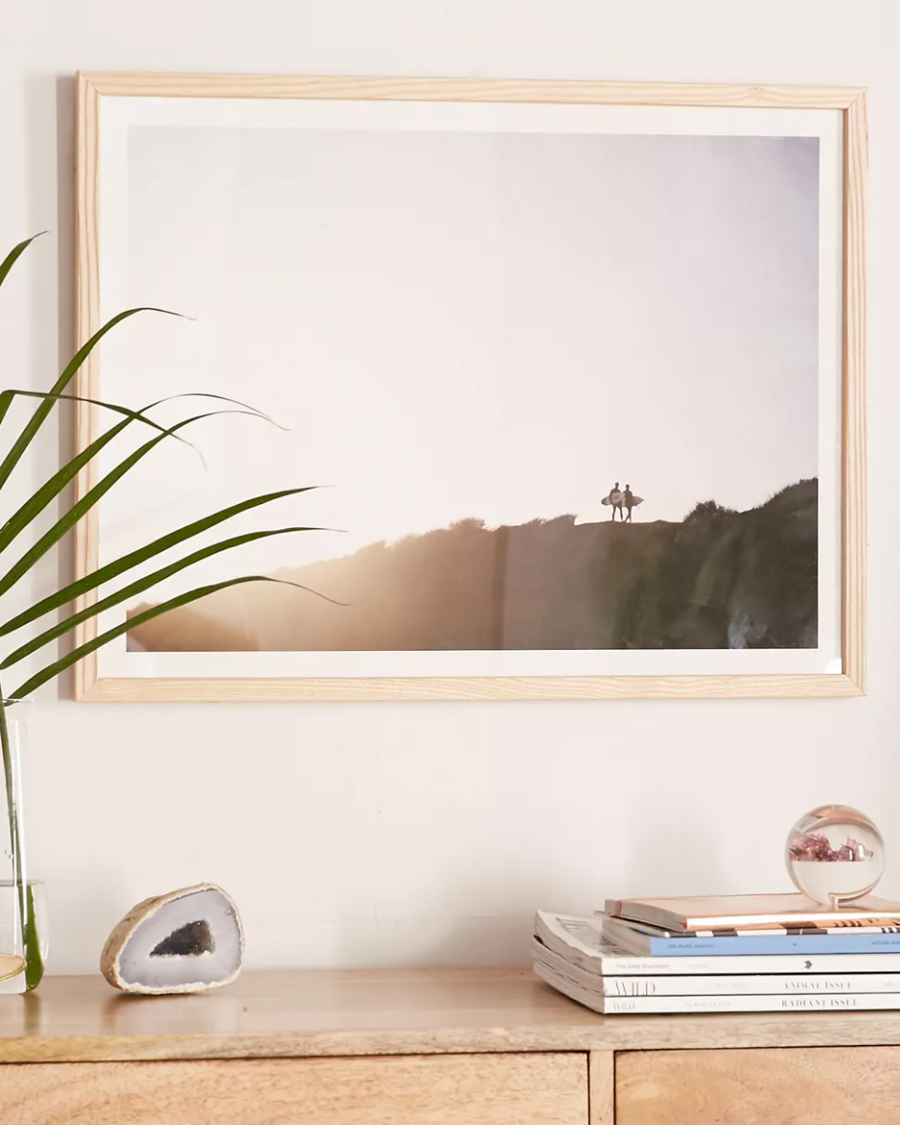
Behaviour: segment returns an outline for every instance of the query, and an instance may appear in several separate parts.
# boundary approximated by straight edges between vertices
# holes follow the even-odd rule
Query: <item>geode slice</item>
[[[150,995],[197,992],[231,983],[240,973],[244,946],[243,931],[237,907],[229,895],[215,884],[201,884],[145,900],[134,907],[112,931],[101,956],[100,970],[110,984],[126,992]]]

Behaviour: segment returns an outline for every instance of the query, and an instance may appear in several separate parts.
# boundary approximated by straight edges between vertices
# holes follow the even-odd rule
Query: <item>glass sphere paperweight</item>
[[[844,805],[827,805],[812,810],[797,821],[787,839],[785,856],[789,873],[798,889],[817,903],[835,908],[871,892],[884,872],[885,856],[883,839],[875,824],[859,810]]]

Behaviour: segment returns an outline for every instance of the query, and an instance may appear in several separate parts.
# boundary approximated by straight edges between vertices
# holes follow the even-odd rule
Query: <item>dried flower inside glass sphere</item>
[[[829,805],[814,809],[796,822],[787,839],[785,857],[789,873],[799,890],[815,901],[828,906],[837,907],[869,893],[883,874],[885,863],[884,843],[881,834],[873,822],[859,810],[844,805]]]

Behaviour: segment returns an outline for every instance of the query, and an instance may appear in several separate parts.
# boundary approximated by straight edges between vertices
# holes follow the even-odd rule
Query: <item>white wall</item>
[[[218,880],[234,893],[245,915],[251,966],[295,966],[523,962],[534,906],[587,909],[611,893],[749,890],[785,886],[779,849],[793,818],[828,799],[857,803],[881,823],[894,854],[886,889],[900,891],[898,712],[898,558],[900,447],[895,438],[900,394],[900,218],[897,139],[900,134],[900,75],[896,63],[897,17],[891,0],[764,0],[738,5],[715,0],[455,0],[0,0],[0,250],[43,226],[52,231],[4,287],[0,301],[3,380],[47,387],[72,341],[73,73],[78,69],[439,75],[850,84],[871,86],[870,399],[870,695],[852,701],[415,705],[74,705],[45,690],[33,713],[30,779],[32,860],[50,883],[55,972],[92,970],[108,929],[134,900],[200,879]],[[19,487],[52,467],[69,437],[47,434]]]

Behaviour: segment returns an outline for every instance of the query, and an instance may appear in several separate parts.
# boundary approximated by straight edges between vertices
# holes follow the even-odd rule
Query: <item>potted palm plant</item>
[[[5,688],[6,672],[60,638],[65,639],[81,622],[137,595],[186,568],[212,556],[264,538],[318,529],[296,526],[269,528],[233,536],[188,552],[181,558],[138,576],[137,567],[244,512],[309,490],[305,487],[294,487],[251,497],[181,526],[35,601],[10,619],[0,621],[0,638],[5,639],[32,625],[40,631],[0,655],[0,742],[8,824],[11,877],[7,885],[9,918],[0,917],[0,979],[10,978],[16,991],[30,990],[39,984],[44,971],[43,940],[34,883],[28,880],[21,795],[22,704],[37,688],[58,676],[83,657],[153,617],[227,587],[243,583],[281,580],[258,574],[242,575],[187,591],[140,612],[49,662],[9,692]],[[159,402],[137,410],[112,403],[80,398],[68,390],[79,369],[102,338],[116,326],[136,314],[167,311],[133,307],[114,316],[81,346],[48,392],[11,388],[0,389],[0,491],[4,486],[52,411],[65,400],[90,401],[116,421],[39,486],[0,526],[0,552],[9,549],[42,511],[60,498],[79,473],[124,430],[136,426],[148,429],[148,438],[95,483],[5,569],[0,566],[0,595],[6,593],[151,451],[168,440],[185,440],[180,432],[193,423],[216,414],[235,411],[265,417],[252,408],[214,394],[178,396],[210,398],[226,405],[185,417],[173,425],[161,426],[148,413]],[[37,399],[32,415],[4,446],[3,422],[16,398]],[[0,264],[0,286],[32,240],[19,242]],[[37,623],[56,610],[62,613],[61,619],[43,628]],[[90,593],[97,599],[75,612],[72,603]],[[106,594],[113,579],[121,583]]]

